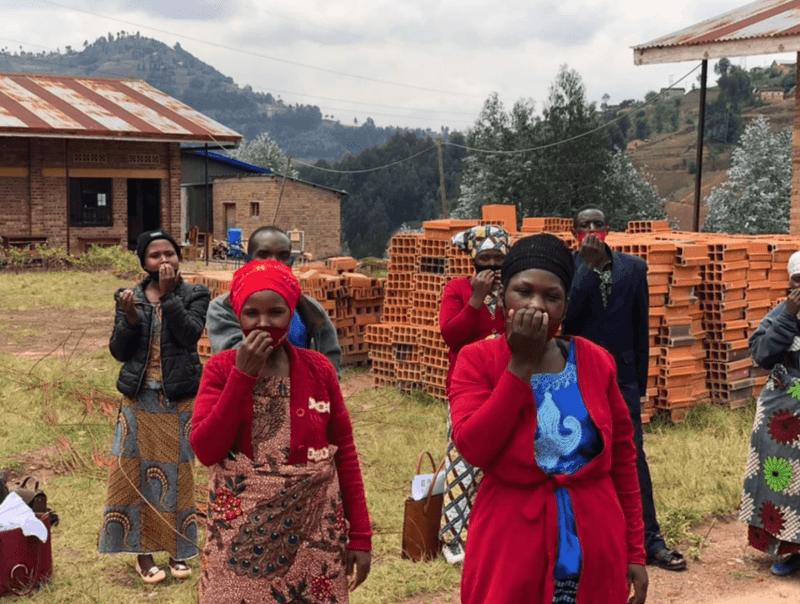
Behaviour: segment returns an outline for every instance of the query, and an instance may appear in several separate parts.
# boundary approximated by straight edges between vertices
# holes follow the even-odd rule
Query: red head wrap
[[[231,286],[230,299],[234,311],[238,318],[246,301],[254,293],[266,290],[273,291],[282,296],[293,313],[301,294],[300,283],[289,267],[275,260],[255,260],[246,264],[234,274]]]

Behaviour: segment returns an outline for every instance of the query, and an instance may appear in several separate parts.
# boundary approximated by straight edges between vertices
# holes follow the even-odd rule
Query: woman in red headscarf
[[[234,274],[230,299],[246,338],[238,349],[224,351],[212,357],[206,365],[196,402],[190,441],[198,459],[211,468],[206,532],[199,602],[203,604],[274,601],[348,602],[348,580],[352,589],[365,579],[370,569],[371,530],[351,423],[333,366],[322,353],[293,347],[286,338],[294,308],[301,294],[299,284],[289,268],[274,260],[250,262]]]

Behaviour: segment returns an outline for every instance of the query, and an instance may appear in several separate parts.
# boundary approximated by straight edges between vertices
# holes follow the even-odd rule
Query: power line
[[[417,153],[406,158],[378,167],[360,170],[336,170],[325,168],[307,163],[296,159],[295,162],[324,172],[344,174],[351,174],[366,173],[380,170],[406,162],[432,150],[437,147],[433,145]]]
[[[444,94],[477,98],[484,98],[477,95],[443,90],[395,82],[359,75],[307,64],[240,49],[226,45],[180,34],[161,29],[143,25],[114,17],[77,8],[65,6],[51,0],[39,0],[37,1],[64,9],[83,13],[140,28],[150,30],[218,48],[290,65],[319,71],[341,76],[388,85]]]
[[[627,113],[596,128],[572,137],[544,145],[526,149],[509,151],[503,150],[491,150],[474,148],[449,142],[443,142],[442,144],[470,151],[482,153],[489,155],[512,155],[542,150],[565,144],[582,138],[609,127],[627,116]],[[297,162],[312,168],[327,172],[347,174],[352,173],[372,172],[408,161],[433,149],[435,145],[416,154],[380,167],[356,171],[343,171],[324,168],[304,162]],[[639,110],[655,102],[659,94],[637,105],[630,111]],[[670,89],[688,77],[703,64],[700,63],[667,89]],[[561,164],[574,166],[591,164],[588,162],[577,164]]]

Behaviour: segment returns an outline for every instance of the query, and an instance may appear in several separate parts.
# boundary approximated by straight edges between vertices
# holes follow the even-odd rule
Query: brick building
[[[181,142],[236,145],[242,136],[139,80],[15,74],[0,74],[0,236],[14,243],[43,241],[75,253],[94,243],[132,246],[141,230],[163,228],[181,238]]]
[[[213,234],[215,239],[227,239],[227,228],[241,228],[244,242],[257,227],[273,224],[288,231],[296,229],[302,233],[305,252],[310,253],[314,260],[341,254],[341,199],[345,193],[296,179],[283,177],[275,174],[253,175],[220,176],[213,179]],[[276,211],[280,198],[280,205]]]

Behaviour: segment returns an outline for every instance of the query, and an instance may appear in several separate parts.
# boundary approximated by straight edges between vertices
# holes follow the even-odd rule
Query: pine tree
[[[759,117],[745,128],[738,147],[732,152],[731,167],[728,173],[728,180],[722,187],[714,189],[707,199],[708,213],[703,230],[709,232],[721,232],[754,234],[763,233],[788,233],[792,170],[791,158],[792,136],[789,127],[777,133],[771,130],[765,117]]]

